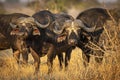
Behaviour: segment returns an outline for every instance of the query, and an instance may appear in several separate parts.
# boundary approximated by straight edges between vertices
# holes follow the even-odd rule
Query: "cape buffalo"
[[[5,37],[9,44],[9,48],[11,47],[13,51],[14,56],[17,60],[18,61],[19,61],[20,53],[22,53],[23,57],[23,62],[25,62],[26,64],[28,56],[28,52],[27,48],[28,50],[25,40],[28,35],[29,34],[29,35],[33,34],[32,35],[37,35],[32,33],[34,33],[34,31],[36,28],[34,30],[34,27],[32,27],[33,25],[36,26],[32,23],[34,23],[34,19],[27,15],[19,13],[15,13],[11,14],[1,14],[0,17],[0,33]],[[21,30],[21,33],[19,33],[19,30]],[[26,28],[28,29],[23,29]],[[27,32],[28,34],[26,34]],[[7,44],[6,46],[8,46]],[[28,31],[25,31],[26,30]]]
[[[71,37],[72,35],[72,38],[76,39],[71,42],[75,42],[75,44],[77,40],[77,46],[82,49],[83,53],[83,59],[85,59],[85,62],[84,63],[88,62],[86,63],[88,63],[90,58],[90,54],[97,55],[95,56],[100,56],[102,57],[95,57],[95,60],[100,63],[101,63],[101,62],[103,58],[102,55],[103,57],[104,53],[104,48],[102,44],[103,43],[100,43],[99,39],[100,39],[102,32],[103,34],[104,28],[105,27],[103,27],[107,20],[112,20],[111,16],[110,15],[109,13],[108,15],[108,11],[112,11],[113,10],[108,10],[107,12],[107,9],[101,8],[90,8],[92,9],[88,9],[80,13],[72,23],[72,21],[68,23],[72,25],[70,30],[72,30],[70,31],[75,33],[70,35]],[[96,47],[97,45],[97,49],[92,48],[93,46]],[[77,37],[73,37],[74,36],[78,36]]]
[[[65,56],[65,67],[69,66],[68,65],[68,61],[70,60],[70,56],[72,49],[74,49],[73,45],[67,43],[67,39],[66,41],[67,36],[66,31],[63,30],[65,29],[64,26],[65,24],[64,23],[69,20],[73,20],[73,17],[67,14],[59,13],[61,14],[54,14],[49,11],[45,10],[38,12],[33,15],[34,19],[35,17],[36,23],[39,27],[39,29],[41,33],[41,35],[39,39],[39,42],[45,42],[50,45],[49,48],[48,53],[47,51],[48,61],[47,59],[48,67],[48,72],[49,74],[52,70],[53,60],[57,54],[60,64],[60,66],[62,69],[63,55],[62,53],[64,52],[66,53]],[[37,65],[36,66],[36,72],[39,68],[39,62],[40,64],[39,58],[42,53],[35,51],[36,50],[32,48],[32,51],[36,54],[34,58]],[[35,42],[36,44],[36,41]],[[42,47],[42,44],[41,45]]]

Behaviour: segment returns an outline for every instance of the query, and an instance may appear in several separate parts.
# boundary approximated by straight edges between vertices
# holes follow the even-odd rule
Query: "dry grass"
[[[120,35],[119,33],[120,29],[120,25],[115,25],[110,21],[108,21],[108,24],[110,25],[104,25],[105,31],[102,36],[103,36],[101,41],[104,46],[105,50],[105,55],[103,59],[103,63],[101,64],[97,64],[94,60],[95,57],[93,56],[91,56],[91,59],[88,67],[85,68],[82,63],[83,61],[82,57],[81,56],[81,50],[77,48],[74,51],[73,49],[71,60],[70,62],[68,71],[64,71],[64,69],[61,71],[59,71],[59,65],[57,57],[54,61],[53,72],[53,73],[49,75],[47,74],[47,70],[46,57],[44,57],[41,59],[41,63],[40,72],[37,76],[32,74],[34,73],[34,66],[31,64],[26,65],[28,66],[17,65],[14,59],[12,58],[6,58],[0,57],[0,80],[119,80],[120,78],[120,44]],[[31,62],[32,60],[28,61]]]
[[[47,64],[45,64],[46,60],[46,57],[43,57],[41,63],[42,61],[41,65],[40,72],[38,76],[34,75],[33,76],[34,70],[34,66],[31,64],[26,65],[28,66],[17,65],[14,59],[12,58],[4,59],[0,59],[0,80],[119,80],[120,78],[120,58],[119,60],[120,55],[118,53],[114,52],[107,55],[105,55],[104,59],[102,64],[97,64],[94,60],[94,56],[91,57],[91,60],[88,67],[85,68],[82,63],[81,52],[78,48],[74,50],[72,54],[72,58],[70,63],[68,71],[64,71],[64,69],[61,71],[59,71],[59,66],[58,61],[56,58],[54,61],[53,73],[50,75],[47,74]]]

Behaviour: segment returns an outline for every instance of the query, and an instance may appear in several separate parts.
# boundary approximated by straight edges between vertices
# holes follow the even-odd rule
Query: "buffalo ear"
[[[19,29],[18,28],[14,28],[10,33],[10,35],[17,35],[19,33]]]
[[[9,23],[10,25],[13,29],[17,27],[18,26],[12,23]]]
[[[34,30],[33,28],[33,33],[31,34],[36,35],[41,35],[40,31],[38,30],[40,29],[35,28]]]
[[[9,23],[12,29],[10,33],[10,35],[17,35],[19,33],[19,29],[15,27],[17,27],[18,26],[12,23]]]

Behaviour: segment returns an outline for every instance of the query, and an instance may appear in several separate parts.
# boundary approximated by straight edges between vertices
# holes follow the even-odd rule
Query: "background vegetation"
[[[1,14],[5,13],[5,11],[2,3],[0,3],[0,12]]]

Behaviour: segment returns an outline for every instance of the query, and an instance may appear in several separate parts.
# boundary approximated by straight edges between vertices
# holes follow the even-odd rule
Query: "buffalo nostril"
[[[70,40],[70,43],[74,43],[76,41],[74,40]]]
[[[72,45],[76,45],[77,43],[77,41],[73,39],[71,39],[70,41],[69,39],[69,44]]]

